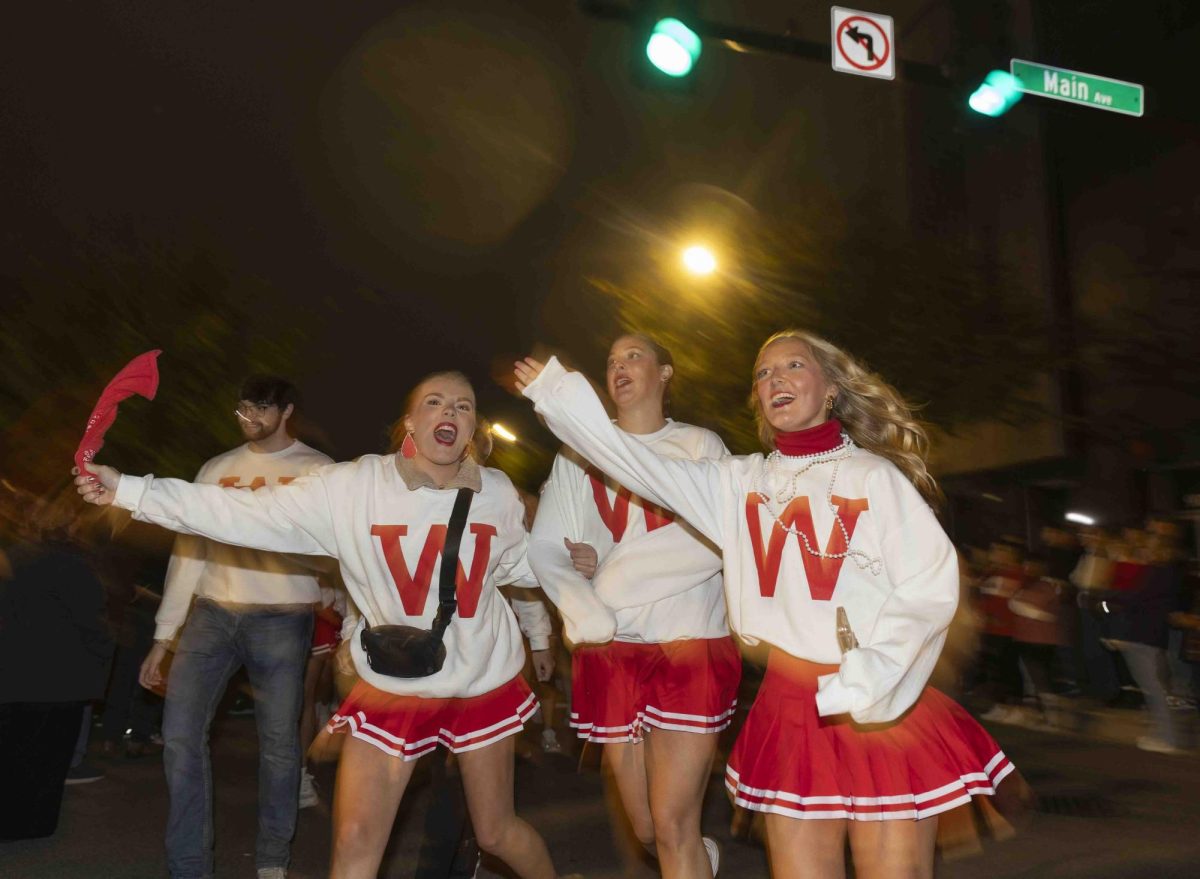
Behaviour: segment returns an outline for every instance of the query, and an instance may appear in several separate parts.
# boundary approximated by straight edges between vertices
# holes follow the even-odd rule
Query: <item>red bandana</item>
[[[152,400],[157,392],[158,374],[156,360],[161,351],[154,350],[140,355],[131,360],[106,386],[94,408],[88,422],[84,435],[74,456],[75,463],[82,474],[91,475],[87,466],[103,446],[105,434],[115,421],[119,403],[135,393]]]

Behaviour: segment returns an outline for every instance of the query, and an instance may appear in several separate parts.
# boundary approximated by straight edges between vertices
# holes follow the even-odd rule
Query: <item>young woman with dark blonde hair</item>
[[[927,436],[897,392],[834,345],[809,333],[787,330],[766,340],[756,359],[751,400],[769,453],[706,461],[666,459],[614,429],[586,381],[557,364],[526,360],[515,365],[518,383],[556,434],[609,475],[650,500],[674,511],[723,550],[729,624],[744,640],[771,645],[767,673],[728,763],[726,784],[739,806],[765,813],[770,861],[775,876],[844,877],[844,845],[848,841],[858,878],[932,876],[938,814],[994,791],[1014,768],[991,737],[957,704],[927,685],[959,597],[956,553],[927,503],[939,495],[925,462]]]
[[[341,755],[334,800],[332,878],[367,879],[376,876],[399,804],[418,758],[442,745],[456,753],[478,844],[527,879],[553,879],[555,872],[541,836],[514,813],[514,736],[535,711],[535,697],[520,676],[525,656],[516,620],[496,583],[537,584],[527,566],[524,508],[511,482],[502,472],[478,465],[470,453],[477,428],[475,393],[468,379],[459,372],[438,372],[420,381],[406,401],[399,453],[328,465],[285,485],[244,492],[174,480],[124,476],[111,468],[92,464],[95,477],[77,476],[78,491],[91,503],[114,503],[133,511],[135,518],[219,541],[271,551],[337,557],[348,592],[363,617],[349,644],[359,681],[330,722],[330,729],[350,734]],[[361,639],[362,626],[405,625],[428,631],[438,610],[438,576],[451,513],[461,489],[471,495],[455,577],[457,606],[444,633],[445,660],[439,671],[421,677],[395,677],[373,668]]]
[[[588,465],[570,448],[562,449],[542,492],[529,546],[529,561],[549,598],[558,606],[573,645],[571,723],[582,739],[602,745],[602,760],[611,774],[633,832],[669,879],[711,879],[720,865],[716,842],[701,835],[702,803],[720,733],[732,723],[742,659],[729,633],[722,592],[720,554],[693,530]],[[671,353],[646,335],[626,334],[613,341],[606,363],[606,387],[617,413],[616,426],[628,437],[659,454],[690,459],[721,458],[729,453],[713,432],[666,417],[673,367]]]

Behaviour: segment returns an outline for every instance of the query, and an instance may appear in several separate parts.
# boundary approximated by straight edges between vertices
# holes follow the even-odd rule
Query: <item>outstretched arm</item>
[[[531,357],[515,364],[518,388],[535,403],[535,407],[556,435],[617,481],[643,497],[674,511],[719,547],[723,545],[722,486],[721,462],[709,460],[696,461],[663,457],[636,439],[625,435],[612,424],[595,392],[581,375],[567,372],[554,357],[545,366]]]
[[[132,511],[134,518],[181,533],[210,538],[224,543],[275,552],[336,556],[336,545],[325,484],[319,475],[304,476],[284,486],[271,486],[252,491],[227,489],[217,485],[189,483],[181,480],[122,475],[112,468],[92,463],[95,477],[77,475],[75,481],[79,493],[91,504],[113,504]]]

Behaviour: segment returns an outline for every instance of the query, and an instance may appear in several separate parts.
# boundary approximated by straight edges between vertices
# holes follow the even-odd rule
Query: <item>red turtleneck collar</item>
[[[832,418],[819,425],[798,431],[775,433],[775,446],[784,455],[793,456],[816,454],[829,451],[841,444],[842,425],[838,419]]]

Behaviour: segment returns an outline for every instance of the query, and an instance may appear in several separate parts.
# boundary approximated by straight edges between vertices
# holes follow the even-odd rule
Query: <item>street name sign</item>
[[[895,52],[893,20],[891,16],[843,8],[831,6],[831,32],[832,66],[835,71],[890,80],[895,78]]]
[[[1061,100],[1070,103],[1140,117],[1144,112],[1144,87],[1138,84],[1017,59],[1011,59],[1010,72],[1018,81],[1024,93]]]

